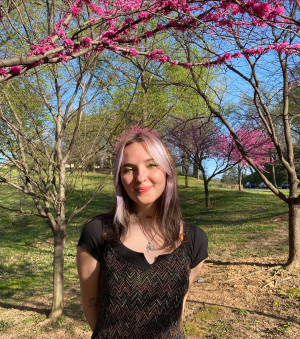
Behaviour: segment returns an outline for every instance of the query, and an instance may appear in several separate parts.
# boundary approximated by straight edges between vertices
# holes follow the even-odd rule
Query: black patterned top
[[[139,253],[129,249],[121,243],[111,243],[104,241],[102,234],[107,230],[107,223],[98,218],[91,221],[85,225],[78,245],[86,250],[100,262],[99,305],[99,311],[97,323],[91,338],[111,339],[124,338],[132,339],[153,338],[185,338],[181,321],[181,317],[184,297],[188,290],[190,269],[196,266],[207,257],[207,237],[201,229],[193,225],[185,225],[185,238],[180,246],[171,253],[159,255],[153,264],[149,264],[145,258],[143,253]]]

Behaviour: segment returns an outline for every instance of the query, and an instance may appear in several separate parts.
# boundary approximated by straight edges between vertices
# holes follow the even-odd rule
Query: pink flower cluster
[[[122,55],[127,56],[135,56],[139,55],[139,53],[136,49],[132,48],[128,48],[127,50],[122,50]]]
[[[22,69],[21,66],[18,65],[16,66],[9,67],[9,72],[13,75],[17,75],[21,74]]]
[[[300,55],[300,43],[292,44],[292,45],[286,42],[278,43],[274,45],[270,45],[262,47],[245,49],[245,50],[241,52],[231,53],[226,53],[214,60],[207,61],[207,59],[203,60],[201,64],[205,67],[210,67],[224,64],[227,62],[231,61],[232,58],[240,58],[243,56],[247,57],[251,57],[257,55],[262,55],[274,50],[280,53]]]
[[[1,68],[0,69],[0,76],[5,77],[8,75],[5,69]]]
[[[267,163],[271,163],[270,158],[270,152],[275,147],[270,137],[266,136],[263,131],[259,130],[252,130],[244,128],[240,128],[236,133],[239,140],[248,157],[252,159],[255,164],[257,165],[260,170],[265,171],[264,164]],[[232,162],[242,162],[243,164],[247,164],[246,160],[244,159],[234,141],[230,133],[226,134],[218,134],[216,138],[216,142],[215,147],[217,151],[221,154],[229,154]]]
[[[105,49],[125,54],[129,56],[134,56],[140,53],[132,47],[162,31],[169,30],[178,30],[183,32],[187,30],[199,28],[213,36],[216,31],[227,34],[234,34],[237,28],[262,27],[269,25],[289,25],[288,30],[300,29],[300,23],[282,17],[285,11],[282,5],[283,1],[275,0],[223,0],[211,1],[201,0],[197,1],[191,0],[101,0],[96,1],[90,0],[67,0],[62,2],[67,5],[68,9],[54,27],[54,31],[46,38],[39,43],[32,45],[28,56],[41,56],[34,59],[31,66],[25,66],[28,68],[37,66],[48,60],[43,57],[46,53],[48,58],[57,57],[61,62],[66,62],[72,54],[76,53],[85,48],[89,48],[89,52],[101,53]],[[282,53],[299,55],[299,43],[291,44],[284,42],[279,42],[274,45],[270,45],[225,53],[214,60],[203,60],[202,65],[206,67],[210,67],[230,62],[233,58],[248,57],[267,53],[272,50]],[[78,18],[84,6],[88,7],[92,15],[89,19],[88,23],[93,26],[102,20],[106,25],[106,31],[102,31],[101,35],[93,40],[88,36],[83,37],[80,42],[68,38],[68,34],[70,20]],[[149,51],[147,58],[164,63],[168,62],[172,65],[179,64],[186,68],[191,68],[193,64],[174,61],[160,49]],[[156,26],[151,30],[137,31],[138,26],[147,22],[154,17]],[[9,69],[2,69],[1,77],[6,71],[12,74]],[[297,0],[298,6],[300,6],[299,0]],[[13,69],[14,74],[17,72]]]
[[[68,61],[68,57],[65,52],[59,52],[61,53],[56,53],[55,56],[56,57],[62,62],[64,63]]]
[[[31,52],[28,53],[28,56],[35,55],[43,55],[48,51],[52,50],[57,47],[56,43],[53,43],[50,38],[51,37],[47,37],[46,40],[42,40],[39,45],[34,45],[34,44],[30,46]]]
[[[84,37],[81,39],[81,43],[80,43],[82,47],[90,47],[92,44],[92,39],[89,37]]]
[[[74,48],[74,44],[73,40],[69,39],[64,39],[64,46],[69,49],[69,48],[72,49]]]
[[[162,63],[166,63],[166,62],[170,61],[170,57],[166,55],[165,55],[163,51],[159,49],[157,49],[152,52],[149,52],[147,57],[149,60],[153,60],[158,61]]]

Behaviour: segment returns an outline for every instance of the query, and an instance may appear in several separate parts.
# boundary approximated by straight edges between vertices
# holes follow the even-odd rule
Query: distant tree
[[[185,121],[175,125],[174,127],[169,128],[166,138],[171,143],[177,148],[179,153],[185,155],[192,164],[196,164],[202,174],[204,186],[206,206],[207,208],[211,208],[211,203],[209,191],[209,182],[216,176],[223,173],[234,165],[229,158],[222,152],[218,152],[215,146],[217,141],[216,137],[218,136],[218,128],[209,117],[207,118],[196,118]],[[211,166],[212,171],[208,175],[205,164],[207,160],[211,161]]]
[[[272,164],[271,156],[271,152],[274,146],[270,137],[266,136],[265,133],[259,130],[251,130],[244,128],[242,128],[235,132],[243,148],[247,155],[247,157],[251,158],[255,165],[263,172],[265,171],[265,165]],[[242,170],[245,166],[249,166],[248,163],[243,156],[237,146],[231,134],[229,133],[224,133],[222,134],[218,134],[216,138],[216,142],[215,146],[218,152],[223,153],[227,158],[228,156],[230,162],[238,165],[238,178],[239,190],[243,189],[241,181],[242,177],[241,174]]]
[[[232,168],[223,173],[221,180],[221,182],[226,184],[231,185],[236,184],[238,181],[238,169],[236,167],[232,167]]]

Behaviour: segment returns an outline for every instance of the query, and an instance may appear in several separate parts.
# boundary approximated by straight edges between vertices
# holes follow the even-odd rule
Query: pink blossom
[[[127,17],[124,22],[124,25],[131,24],[135,21],[130,17]]]
[[[234,54],[233,57],[242,58],[242,56],[243,56],[241,52],[238,52]]]
[[[64,63],[68,61],[68,59],[67,55],[63,52],[59,53],[56,53],[55,56],[59,58],[60,61]]]
[[[274,147],[274,146],[270,138],[263,133],[265,132],[258,130],[251,130],[244,128],[240,128],[236,133],[239,140],[248,157],[252,159],[255,164],[263,171],[265,171],[264,164],[270,163],[270,152]],[[235,163],[240,162],[244,164],[247,164],[246,160],[242,156],[235,143],[232,136],[228,133],[229,134],[217,134],[216,140],[215,147],[217,151],[221,153],[230,155],[230,160]]]
[[[64,46],[67,48],[73,48],[74,46],[74,44],[73,40],[69,39],[64,39]]]
[[[150,60],[154,60],[158,61],[162,63],[165,63],[170,60],[169,56],[165,55],[162,50],[158,49],[157,49],[152,52],[149,52],[147,58]]]
[[[157,25],[156,29],[160,31],[165,29],[165,26],[161,24],[157,24]]]
[[[0,76],[6,77],[7,75],[7,73],[5,69],[1,68],[0,69]]]
[[[89,37],[83,37],[81,40],[81,46],[86,47],[90,47],[92,44],[92,39]]]
[[[142,12],[144,11],[140,12],[138,15],[138,19],[141,20],[145,21],[144,22],[148,21],[148,20],[150,17],[150,13],[146,12]]]
[[[66,34],[64,34],[66,33],[61,30],[57,31],[56,33],[59,37],[64,38]]]
[[[18,75],[20,74],[22,70],[21,66],[18,65],[16,66],[9,67],[9,72],[13,75]]]
[[[153,32],[151,31],[146,30],[144,33],[147,38],[151,38],[153,36]]]
[[[185,63],[182,65],[184,67],[182,68],[191,69],[192,65],[191,63]]]
[[[89,7],[92,11],[94,13],[97,15],[101,18],[103,18],[107,16],[110,12],[106,9],[101,6],[95,4],[91,2],[91,3],[88,4]]]
[[[275,50],[278,52],[283,52],[289,47],[289,43],[285,43],[283,42],[281,43],[276,43],[275,46]]]
[[[273,10],[274,15],[276,15],[280,16],[284,14],[285,10],[285,8],[281,6],[277,7],[277,8]]]
[[[75,4],[71,9],[70,11],[73,17],[78,17],[80,11],[79,10],[77,6]]]
[[[97,21],[98,20],[94,17],[90,17],[89,20],[91,24],[95,24]]]
[[[128,48],[128,50],[124,50],[122,51],[122,55],[127,56],[127,55],[130,56],[135,56],[139,55],[139,53],[136,49],[132,48]]]

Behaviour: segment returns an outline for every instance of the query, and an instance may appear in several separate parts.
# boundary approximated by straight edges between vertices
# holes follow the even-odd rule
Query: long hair
[[[123,152],[125,147],[133,143],[145,143],[147,149],[149,153],[155,161],[166,173],[166,183],[165,188],[161,196],[158,200],[157,208],[156,212],[158,225],[164,240],[162,248],[175,248],[178,241],[181,223],[181,213],[177,191],[177,178],[175,166],[172,158],[168,150],[161,140],[158,134],[147,129],[141,129],[136,132],[127,132],[118,145],[114,170],[114,182],[116,194],[116,205],[114,211],[114,222],[119,240],[122,234],[126,233],[129,224],[130,214],[134,212],[133,207],[133,202],[127,194],[122,184],[120,177],[120,171],[123,158]]]

